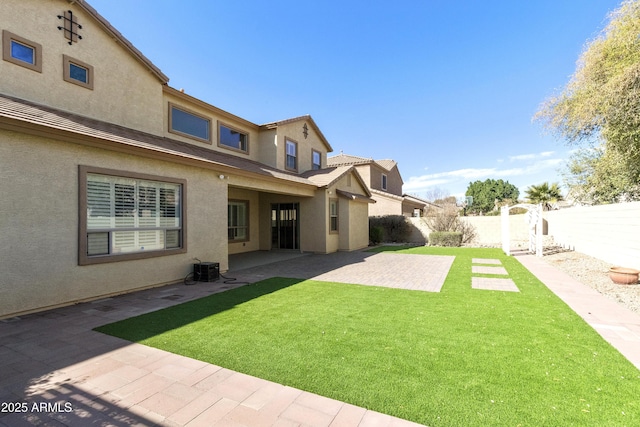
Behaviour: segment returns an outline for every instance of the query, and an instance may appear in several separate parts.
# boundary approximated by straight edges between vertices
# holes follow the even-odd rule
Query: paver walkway
[[[254,267],[230,274],[239,280],[253,282],[270,277],[285,277],[320,280],[324,281],[389,287],[434,292],[440,292],[455,257],[451,256],[428,256],[413,254],[400,254],[389,252],[380,253],[356,251],[355,252],[308,256],[288,260],[284,262]]]
[[[355,427],[378,426],[412,426],[416,424],[289,387],[277,384],[202,362],[91,331],[97,326],[198,298],[238,286],[216,282],[191,286],[173,285],[43,312],[0,322],[0,402],[14,403],[12,413],[0,413],[0,427],[15,427],[36,425],[59,426],[86,426],[90,425],[119,426],[338,426]],[[616,304],[533,256],[523,256],[517,258],[640,369],[640,317]],[[244,280],[251,277],[261,279],[269,275],[287,276],[293,264],[299,270],[296,277],[312,277],[340,269],[358,258],[385,263],[380,269],[393,269],[389,259],[361,253],[303,257],[304,261],[298,264],[288,261],[230,274]],[[429,257],[423,256],[405,256],[402,262],[411,262],[416,269]]]
[[[612,345],[640,370],[640,315],[613,301],[550,265],[543,260],[533,255],[516,256],[520,262],[573,310],[579,315],[607,341]]]

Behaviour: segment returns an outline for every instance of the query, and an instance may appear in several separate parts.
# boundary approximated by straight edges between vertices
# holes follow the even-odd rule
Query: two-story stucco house
[[[376,203],[370,207],[369,214],[373,216],[394,215],[403,215],[408,217],[423,216],[426,207],[432,203],[413,196],[403,193],[403,181],[396,161],[388,159],[378,160],[340,153],[339,155],[328,157],[327,162],[329,166],[354,166],[364,180]]]
[[[0,212],[0,317],[176,282],[190,272],[194,258],[219,263],[221,271],[227,271],[229,254],[261,250],[284,249],[321,253],[356,250],[368,246],[368,207],[373,201],[364,180],[352,165],[327,167],[327,154],[333,149],[310,115],[258,125],[169,86],[167,77],[85,1],[47,0],[3,0],[0,4],[1,55],[0,68],[0,178],[3,185]]]

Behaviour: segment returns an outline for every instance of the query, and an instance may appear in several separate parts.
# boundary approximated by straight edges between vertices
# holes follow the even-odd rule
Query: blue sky
[[[334,148],[334,152],[397,161],[405,183],[404,192],[425,197],[436,189],[454,196],[462,196],[471,180],[506,179],[524,192],[528,185],[562,181],[559,171],[572,147],[546,134],[532,118],[542,101],[565,86],[587,41],[597,36],[606,23],[608,14],[620,5],[620,0],[537,0],[533,1],[495,0],[399,0],[395,2],[368,0],[257,1],[163,0],[89,0],[90,4],[170,78],[170,85],[209,103],[259,124],[310,114]]]

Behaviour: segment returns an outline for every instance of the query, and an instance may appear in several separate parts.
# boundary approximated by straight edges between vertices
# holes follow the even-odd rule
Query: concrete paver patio
[[[94,327],[223,291],[241,285],[216,282],[191,286],[173,285],[0,321],[0,402],[13,403],[12,410],[0,413],[0,426],[7,427],[38,425],[63,426],[110,425],[116,426],[151,425],[174,426],[298,426],[409,426],[417,424],[184,357],[94,332]],[[533,256],[523,256],[517,258],[640,369],[640,317],[591,290]],[[331,280],[347,279],[351,275],[370,273],[358,279],[378,277],[377,271],[397,270],[399,263],[414,274],[431,257],[412,255],[389,254],[397,257],[378,257],[363,252],[308,256],[229,273],[240,280],[254,281],[273,276],[298,277],[303,278],[334,274]],[[450,267],[440,260],[427,269],[440,278]],[[397,282],[398,274],[384,278],[391,283]],[[362,262],[354,271],[344,267]]]

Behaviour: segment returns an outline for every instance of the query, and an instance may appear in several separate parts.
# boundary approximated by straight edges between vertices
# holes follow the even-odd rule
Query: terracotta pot
[[[640,271],[635,269],[620,267],[611,267],[609,271],[609,276],[612,281],[617,284],[622,284],[629,285],[638,283]]]

